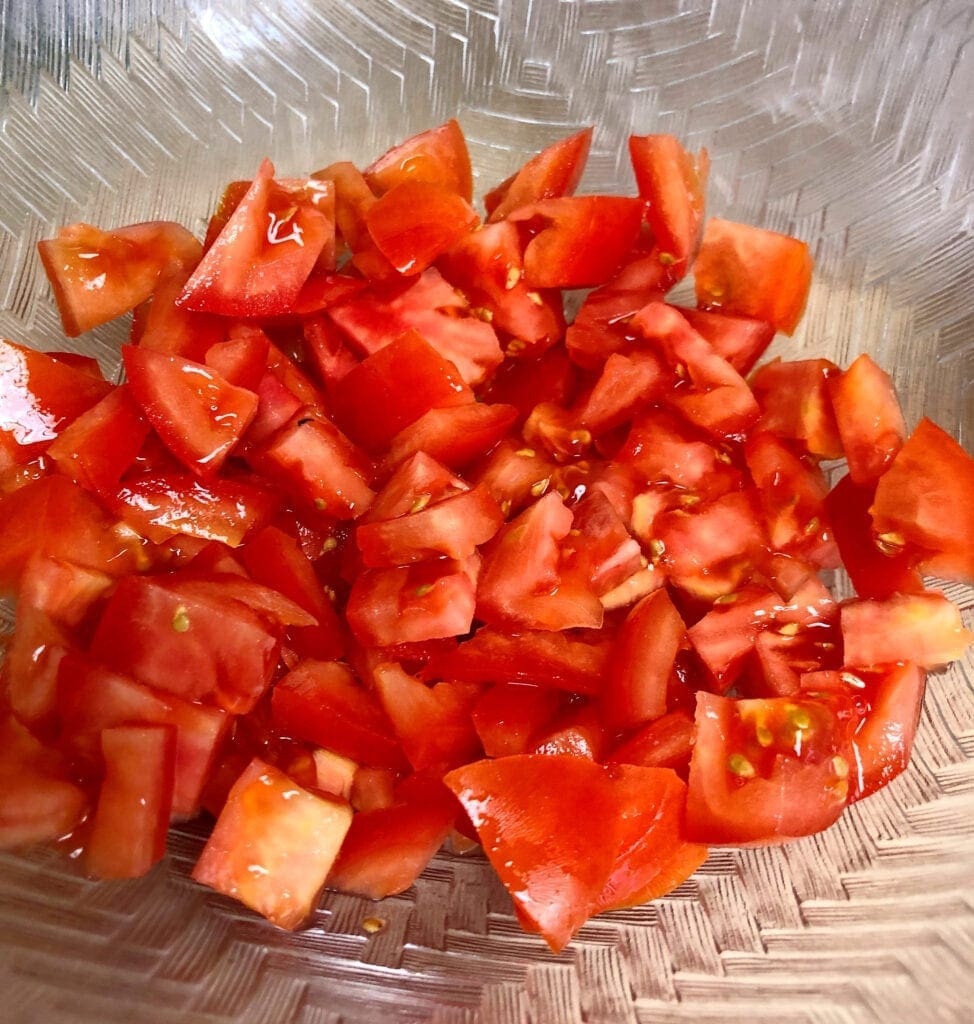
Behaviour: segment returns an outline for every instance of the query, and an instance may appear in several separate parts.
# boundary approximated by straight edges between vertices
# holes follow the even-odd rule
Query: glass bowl
[[[624,144],[628,133],[669,132],[712,153],[710,212],[799,235],[812,245],[818,270],[804,324],[779,353],[827,355],[844,365],[866,350],[894,375],[910,425],[926,412],[969,446],[974,432],[974,246],[972,242],[974,7],[966,0],[921,4],[913,0],[628,0],[282,0],[248,4],[219,0],[39,0],[4,8],[0,29],[0,333],[43,349],[64,347],[57,315],[33,248],[58,225],[82,219],[105,226],[158,217],[177,219],[200,233],[224,181],[251,175],[266,154],[288,175],[346,158],[363,164],[403,137],[457,115],[469,140],[480,193],[549,142],[591,123],[597,130],[583,191],[623,191],[633,187]],[[689,883],[649,906],[599,917],[558,957],[516,925],[509,900],[480,856],[441,854],[409,892],[379,904],[327,892],[311,929],[288,935],[188,879],[203,834],[195,825],[173,832],[168,861],[139,883],[90,884],[48,850],[0,857],[0,1020],[25,1024],[160,1022],[535,1024],[962,1022],[974,1000],[974,674],[971,659],[931,678],[912,765],[891,787],[852,809],[827,833],[776,849],[716,850]],[[115,370],[125,327],[116,323],[82,337],[76,346]],[[971,619],[971,590],[947,588]]]

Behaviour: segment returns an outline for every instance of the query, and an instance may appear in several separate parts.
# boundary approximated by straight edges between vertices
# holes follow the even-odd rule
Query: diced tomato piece
[[[479,218],[467,201],[460,196],[437,185],[413,179],[397,183],[372,204],[366,214],[366,225],[378,249],[401,274],[410,276],[422,273],[441,255],[477,226]]]
[[[452,469],[461,469],[492,448],[507,435],[517,416],[517,410],[511,406],[482,403],[469,403],[462,405],[430,410],[398,433],[392,441],[383,463],[384,468],[391,471],[419,452],[423,452]]]
[[[749,470],[756,486],[773,550],[797,556],[819,568],[837,568],[841,563],[839,551],[833,538],[827,510],[824,503],[828,492],[827,480],[817,465],[804,461],[772,434],[762,432],[752,435],[745,447],[745,456]]]
[[[355,815],[337,861],[328,879],[329,887],[379,900],[403,892],[415,882],[451,831],[458,808],[452,796],[439,781],[413,775],[398,788],[394,803],[386,807],[364,810]],[[408,783],[414,779],[422,784],[410,787]]]
[[[56,238],[38,242],[39,256],[52,286],[66,335],[74,337],[133,309],[150,296],[161,274],[169,268],[192,268],[199,260],[202,251],[197,240],[181,226],[167,221],[133,225],[106,232],[82,222],[62,228]]]
[[[133,723],[165,725],[175,728],[174,778],[171,808],[174,819],[190,819],[198,813],[203,789],[230,723],[230,717],[221,709],[184,700],[171,693],[155,691],[101,665],[82,655],[71,652],[60,662],[57,681],[57,697],[62,725],[62,739],[78,754],[90,758],[97,756],[99,737],[102,730]]]
[[[165,444],[179,460],[198,476],[210,476],[216,473],[239,440],[257,411],[258,399],[254,393],[231,384],[214,371],[201,364],[140,348],[128,346],[122,352],[131,393]]]
[[[965,582],[974,581],[974,486],[974,461],[961,445],[930,420],[923,418],[877,484],[875,500],[870,511],[877,537],[891,547],[914,546],[922,550],[922,567],[930,573]]]
[[[472,721],[484,751],[488,757],[496,758],[529,752],[532,739],[540,733],[543,727],[551,723],[567,701],[566,695],[553,688],[529,684],[500,682],[491,686],[478,700],[471,712]]]
[[[596,695],[602,692],[609,656],[609,642],[589,642],[558,631],[521,631],[510,633],[484,626],[471,638],[452,650],[432,656],[422,673],[425,679],[449,679],[480,683],[528,682],[576,693]]]
[[[355,762],[348,758],[329,750],[318,748],[313,751],[312,759],[314,765],[316,789],[350,800],[355,776],[359,769]]]
[[[602,622],[602,607],[597,597],[582,580],[568,579],[562,573],[560,545],[572,528],[573,516],[556,492],[549,492],[512,522],[503,527],[487,549],[477,597],[477,615],[489,624],[533,629],[556,630],[577,627],[599,628]]]
[[[85,868],[95,878],[110,879],[136,878],[146,874],[164,855],[173,792],[175,732],[170,725],[126,725],[104,730],[100,735],[105,767],[91,828],[85,847]]]
[[[810,455],[827,459],[842,457],[843,449],[831,402],[829,382],[840,370],[827,359],[788,361],[776,359],[760,368],[751,378],[751,386],[763,413],[755,430],[767,430],[781,437],[799,442]]]
[[[356,639],[365,646],[383,647],[402,642],[415,642],[467,634],[473,619],[479,557],[475,556],[463,562],[443,559],[396,568],[370,569],[358,575],[353,584],[346,609],[348,623]]]
[[[379,197],[402,182],[419,182],[433,185],[457,194],[469,203],[472,199],[472,175],[469,155],[462,129],[454,118],[439,126],[420,133],[391,148],[364,170],[364,178],[373,192]]]
[[[457,796],[473,823],[486,854],[532,929],[540,931],[553,950],[560,950],[588,919],[614,866],[618,831],[617,809],[606,770],[586,759],[569,755],[527,755],[478,761],[449,773],[444,780]]]
[[[606,713],[612,724],[622,729],[632,729],[659,718],[666,712],[667,687],[677,654],[686,637],[686,626],[665,590],[658,590],[640,601],[627,615],[615,642],[609,668],[605,695]]]
[[[874,534],[870,509],[873,504],[875,491],[872,487],[858,487],[847,474],[835,486],[825,499],[825,507],[844,567],[849,576],[858,595],[863,598],[885,598],[897,593],[922,593],[924,584],[916,567],[918,554],[898,546],[885,545]]]
[[[561,713],[530,737],[528,752],[549,755],[565,754],[600,762],[604,756],[609,740],[599,705],[581,700],[570,705]]]
[[[684,710],[674,710],[644,725],[622,743],[614,748],[607,759],[607,763],[620,763],[671,768],[684,775],[688,769],[693,748],[694,732],[693,716]]]
[[[596,904],[595,912],[635,906],[666,894],[687,879],[703,864],[709,854],[706,845],[688,842],[685,837],[684,812],[686,796],[686,785],[671,771],[664,768],[619,764],[611,773],[613,787],[620,805],[621,828],[616,861]]]
[[[890,378],[866,353],[858,357],[843,373],[829,379],[828,386],[838,430],[853,481],[860,485],[873,484],[879,479],[902,446],[906,437],[905,422]]]
[[[258,326],[247,323],[237,323],[228,328],[226,340],[214,343],[206,352],[204,361],[218,376],[232,385],[255,393],[266,369],[270,348],[270,339]]]
[[[69,424],[105,397],[111,390],[111,385],[49,355],[0,339],[0,472],[25,464],[45,450]]]
[[[243,562],[255,580],[275,589],[301,607],[317,620],[316,624],[306,626],[290,631],[289,639],[302,656],[330,660],[340,657],[344,653],[345,645],[344,627],[332,603],[326,595],[312,564],[304,554],[296,540],[275,526],[267,526],[252,537],[240,551]]]
[[[409,760],[415,771],[434,770],[440,773],[478,758],[480,746],[470,713],[455,683],[443,682],[430,687],[405,671],[400,665],[391,662],[378,665],[373,672],[375,690]]]
[[[277,663],[279,639],[266,619],[238,600],[187,593],[171,585],[168,579],[130,576],[122,580],[106,605],[92,640],[91,653],[110,667],[149,686],[190,700],[208,697],[235,714],[249,711],[269,686]]]
[[[602,490],[590,489],[573,509],[573,528],[563,546],[563,556],[572,576],[589,580],[592,589],[600,598],[642,568],[645,561],[638,543],[630,534],[625,523]]]
[[[706,186],[710,162],[706,148],[695,155],[688,153],[673,136],[657,134],[644,136],[629,136],[629,148],[640,196],[648,201],[647,218],[660,251],[660,259],[666,264],[674,265],[680,275],[685,274],[696,254],[703,225]]]
[[[294,190],[273,180],[274,169],[270,161],[264,160],[249,188],[187,282],[178,303],[187,310],[239,317],[267,317],[289,312],[334,231],[334,223],[314,205],[313,199],[295,195]]]
[[[414,512],[397,518],[360,525],[356,531],[356,541],[366,566],[376,568],[399,566],[441,557],[462,560],[473,555],[478,546],[490,540],[505,520],[498,505],[482,485],[435,502],[424,499],[426,492],[415,497],[414,507],[419,506]]]
[[[12,716],[0,715],[0,849],[8,849],[61,838],[71,833],[84,817],[89,802],[83,790],[67,778],[66,767],[58,754],[46,747]]]
[[[810,286],[813,261],[807,245],[795,238],[763,229],[716,218],[707,221],[702,242],[693,267],[698,305],[706,309],[717,309],[762,320],[789,335],[794,332],[803,314]]]
[[[424,506],[438,502],[468,489],[469,485],[461,478],[455,475],[445,466],[424,452],[417,452],[399,466],[382,488],[367,512],[362,516],[361,523],[368,523],[395,519],[414,511],[418,500]]]
[[[242,902],[281,928],[294,929],[303,923],[313,911],[353,819],[351,808],[345,801],[307,791],[270,764],[254,758],[233,787],[193,873],[194,879]]]
[[[365,223],[365,216],[370,206],[376,201],[376,196],[360,171],[350,161],[340,161],[312,173],[312,179],[331,183],[335,197],[335,211],[336,225],[342,237],[352,251],[357,252],[371,242]]]
[[[304,320],[303,331],[305,346],[309,364],[315,368],[329,398],[333,403],[336,397],[341,394],[341,383],[351,370],[359,364],[360,360],[359,356],[353,352],[346,336],[325,315],[314,315]],[[355,294],[359,289],[349,294]],[[365,283],[361,282],[363,288]]]
[[[80,566],[116,576],[132,571],[138,560],[137,543],[118,528],[88,492],[64,477],[53,475],[39,478],[0,499],[0,593],[16,589],[26,564],[35,556],[45,556],[72,562]]]
[[[411,281],[404,289],[402,285],[390,292],[364,292],[349,300],[329,308],[328,314],[364,354],[372,354],[411,329],[418,331],[442,357],[455,365],[466,383],[473,386],[483,381],[501,362],[503,357],[496,335],[490,325],[471,315],[468,302],[447,283],[436,269],[431,267]]]
[[[733,315],[725,312],[694,309],[678,306],[680,312],[695,331],[707,340],[717,354],[726,360],[742,375],[749,373],[774,338],[776,328],[767,322],[749,317]]]
[[[570,405],[576,390],[576,370],[563,346],[556,346],[549,349],[540,356],[505,360],[480,394],[485,402],[512,405],[518,410],[518,422],[523,422],[537,404],[550,401],[565,406]]]
[[[844,604],[841,609],[841,624],[846,664],[864,668],[896,662],[912,662],[923,668],[937,668],[959,659],[974,640],[974,634],[964,628],[959,609],[941,593],[933,591],[927,593],[895,595],[883,600],[856,600]]]
[[[852,755],[850,739],[853,714],[851,706],[840,699],[772,698],[761,700],[736,700],[703,692],[697,693],[696,736],[690,770],[686,828],[691,839],[712,844],[769,844],[819,832],[834,822],[846,807],[849,785],[847,776]]]
[[[275,685],[272,697],[273,726],[283,735],[313,743],[348,757],[360,764],[374,767],[402,769],[408,766],[387,717],[374,697],[357,682],[350,669],[342,663],[306,660],[302,662]]]
[[[353,296],[364,289],[368,283],[362,278],[340,273],[327,273],[315,271],[306,281],[292,307],[292,313],[297,316],[306,317],[316,314],[330,306]]]
[[[610,355],[624,347],[636,334],[628,328],[631,317],[649,302],[661,299],[678,278],[671,267],[661,263],[656,252],[645,255],[639,255],[620,270],[608,281],[587,296],[573,322],[566,330],[565,342],[572,359],[582,367],[597,368]]]
[[[224,477],[204,481],[190,474],[158,473],[125,477],[110,506],[124,516],[127,523],[150,540],[160,544],[178,533],[210,541],[219,541],[235,548],[253,531],[269,521],[278,502],[268,491],[244,480]]]
[[[494,329],[511,340],[506,344],[506,355],[519,358],[534,357],[551,347],[564,334],[565,326],[561,295],[557,290],[535,291],[524,280],[523,255],[519,233],[514,223],[503,221],[466,234],[441,258],[438,265],[447,280],[464,294],[476,311],[490,322]]]
[[[72,422],[48,448],[48,453],[63,473],[85,488],[105,497],[114,493],[123,474],[130,469],[143,445],[150,428],[138,404],[132,397],[128,387],[124,385],[109,392],[103,399]]]
[[[590,127],[554,143],[527,161],[515,174],[485,195],[484,202],[491,222],[500,221],[522,206],[542,200],[573,195],[583,174],[594,130]]]
[[[353,440],[375,454],[387,449],[394,436],[431,409],[468,404],[474,402],[474,396],[453,364],[446,360],[416,331],[411,330],[369,356],[349,371],[335,390],[331,410],[337,423]]]
[[[177,301],[191,275],[191,267],[177,266],[162,272],[149,299],[135,309],[129,341],[140,347],[174,356],[202,362],[211,347],[225,339],[227,328],[227,320],[214,314],[197,312],[182,308]]]
[[[373,500],[374,492],[369,485],[372,470],[367,459],[331,422],[307,409],[301,409],[250,458],[253,464],[281,483],[298,500],[310,509],[341,519],[351,519],[361,515]]]
[[[356,811],[368,811],[392,806],[395,801],[394,793],[396,778],[396,773],[387,768],[373,768],[360,766],[356,771],[352,784],[351,803]]]
[[[672,376],[654,352],[636,350],[627,355],[612,353],[606,361],[599,378],[577,413],[577,419],[581,426],[598,436],[631,420],[638,411],[650,403],[663,398],[665,390],[672,385]]]
[[[39,610],[56,622],[70,629],[80,626],[97,600],[112,586],[114,579],[108,573],[59,558],[41,556],[28,563],[21,578],[17,607],[31,607]]]
[[[15,632],[7,643],[0,672],[0,680],[4,688],[5,702],[20,721],[40,735],[50,735],[56,710],[56,690],[58,666],[73,643],[63,625],[56,623],[46,612],[20,598],[17,605]]]
[[[639,200],[614,196],[583,196],[546,199],[518,208],[508,216],[516,222],[541,220],[545,225],[528,243],[524,252],[524,280],[531,288],[568,288],[591,287],[603,284],[617,271],[638,238],[642,221],[643,205]]]

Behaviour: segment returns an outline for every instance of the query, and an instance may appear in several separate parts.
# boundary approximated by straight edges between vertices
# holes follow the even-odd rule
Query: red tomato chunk
[[[586,127],[540,152],[473,206],[470,153],[455,119],[395,145],[365,169],[337,161],[308,177],[280,178],[265,159],[252,181],[229,182],[201,243],[179,225],[161,221],[108,230],[73,224],[38,246],[68,337],[134,311],[119,385],[91,359],[0,341],[0,589],[18,604],[0,675],[0,848],[63,840],[92,877],[135,878],[163,859],[168,824],[208,811],[216,822],[192,876],[286,929],[310,920],[324,886],[378,900],[405,891],[448,838],[462,849],[478,843],[511,895],[520,923],[558,952],[597,914],[665,896],[701,866],[711,844],[763,845],[815,834],[907,768],[928,674],[963,656],[972,639],[955,604],[924,586],[923,572],[974,583],[974,459],[929,419],[908,432],[891,379],[864,353],[845,370],[822,358],[760,360],[776,333],[796,330],[811,287],[812,256],[800,239],[706,215],[707,151],[691,154],[671,135],[633,135],[628,141],[638,196],[577,195],[593,135]],[[844,567],[857,596],[838,603],[822,575]],[[670,290],[692,272],[698,307],[674,306]],[[590,287],[580,306],[562,292]]]

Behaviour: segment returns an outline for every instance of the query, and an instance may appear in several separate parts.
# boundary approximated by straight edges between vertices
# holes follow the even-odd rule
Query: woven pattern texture
[[[927,412],[970,447],[974,436],[974,107],[974,6],[967,0],[260,0],[9,0],[0,7],[0,334],[41,347],[63,348],[57,315],[33,249],[58,224],[78,220],[108,225],[164,216],[199,231],[225,180],[251,175],[265,154],[287,175],[346,158],[363,164],[404,136],[457,115],[467,135],[480,190],[503,179],[532,152],[588,123],[598,126],[583,191],[631,189],[624,139],[631,132],[666,131],[712,154],[711,212],[802,236],[813,246],[818,273],[804,325],[776,354],[825,354],[843,364],[866,350],[894,375],[909,424]],[[140,883],[94,885],[47,852],[0,856],[0,1020],[6,1024],[222,1024],[364,1024],[378,1021],[447,1024],[870,1024],[959,1024],[974,1019],[974,670],[970,660],[931,678],[912,767],[886,790],[850,811],[827,833],[778,849],[715,852],[688,884],[653,905],[596,919],[559,957],[519,930],[506,895],[480,857],[441,854],[409,893],[378,903],[327,893],[311,930],[286,935],[187,878],[204,838],[194,825],[172,835],[169,860]],[[108,325],[80,341],[112,369],[125,325]],[[969,623],[974,600],[969,589],[951,587]],[[368,916],[386,922],[375,935],[362,930]]]

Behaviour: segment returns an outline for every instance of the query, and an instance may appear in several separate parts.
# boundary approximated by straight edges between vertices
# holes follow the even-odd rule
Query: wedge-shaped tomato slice
[[[877,484],[875,499],[870,510],[878,539],[891,549],[914,546],[922,552],[921,566],[930,573],[967,582],[974,581],[974,486],[974,461],[958,442],[930,420],[923,418]]]
[[[923,668],[939,668],[962,657],[967,648],[974,640],[974,634],[964,628],[959,609],[940,592],[930,591],[925,593],[895,595],[884,600],[856,600],[844,604],[841,609],[841,624],[846,664],[866,668],[898,662],[912,662]]]
[[[406,180],[395,185],[372,204],[366,215],[366,223],[370,234],[378,249],[401,275],[412,276],[423,272],[438,258],[479,224],[479,218],[467,201],[457,194],[434,184],[416,180]]]
[[[665,590],[658,590],[640,601],[628,614],[615,641],[609,668],[605,701],[607,718],[620,729],[633,729],[662,716],[666,711],[667,687],[677,654],[686,637],[686,626]]]
[[[182,226],[169,222],[149,222],[106,231],[81,223],[62,228],[56,238],[43,240],[37,244],[40,258],[52,286],[66,335],[74,337],[133,309],[150,296],[161,274],[169,270],[190,269],[200,260],[200,243]]]
[[[710,343],[716,353],[726,360],[742,375],[749,373],[774,338],[775,332],[774,326],[763,321],[749,317],[734,315],[724,312],[703,310],[676,306],[694,330]]]
[[[648,201],[647,218],[660,251],[659,258],[664,264],[673,266],[681,276],[686,273],[696,254],[703,226],[706,187],[710,161],[706,148],[695,155],[687,152],[673,135],[658,134],[643,136],[629,136],[629,149],[640,196]]]
[[[413,768],[418,771],[431,770],[440,773],[475,759],[482,753],[470,713],[472,702],[471,695],[476,696],[477,688],[451,682],[443,682],[430,686],[408,673],[397,663],[390,662],[377,665],[372,674],[377,695]]]
[[[194,879],[242,902],[281,928],[294,929],[301,925],[312,913],[352,821],[352,809],[344,800],[307,791],[275,767],[255,758],[235,783],[193,873]]]
[[[466,383],[473,386],[483,381],[502,361],[503,357],[497,337],[490,325],[471,314],[469,303],[443,279],[439,271],[431,267],[404,286],[401,282],[392,287],[367,291],[329,308],[328,314],[364,354],[374,353],[411,329],[418,331],[443,358],[453,363]]]
[[[351,438],[371,452],[379,452],[387,448],[396,434],[431,409],[473,403],[474,396],[454,365],[442,357],[416,330],[410,330],[368,357],[345,374],[333,394],[331,409],[337,423]]]
[[[439,261],[438,266],[447,280],[464,294],[479,313],[508,340],[505,345],[506,355],[522,358],[536,356],[548,349],[564,334],[565,326],[561,295],[555,290],[535,291],[524,280],[522,243],[515,223],[504,221],[484,226],[463,236]]]
[[[111,390],[110,384],[52,356],[0,339],[0,471],[27,463],[47,448],[70,423],[105,397]]]
[[[491,222],[500,221],[521,206],[546,199],[573,195],[583,174],[591,143],[593,128],[586,128],[549,146],[526,162],[516,173],[485,195],[484,202]]]
[[[57,682],[57,697],[62,726],[62,740],[75,754],[96,761],[101,730],[132,723],[172,726],[175,730],[174,774],[171,811],[175,819],[190,819],[199,812],[202,790],[216,760],[216,756],[230,723],[230,718],[222,709],[184,700],[173,694],[151,689],[80,654],[71,652],[60,663]]]
[[[404,781],[390,798],[389,805],[361,811],[355,815],[339,856],[328,879],[329,887],[377,899],[403,892],[419,877],[450,832],[459,809],[452,795],[436,777],[415,774]]]
[[[839,696],[815,700],[809,697],[754,699],[733,699],[702,692],[697,694],[696,734],[689,778],[687,829],[691,839],[712,844],[764,845],[818,832],[835,822],[847,804],[852,757],[851,732],[856,720],[852,703]]]
[[[577,412],[577,419],[581,426],[597,436],[632,420],[636,413],[651,402],[660,400],[673,382],[673,374],[667,369],[658,355],[652,351],[636,350],[626,354],[616,353],[609,355],[594,386]]]
[[[269,491],[246,480],[219,476],[205,481],[191,474],[162,472],[139,475],[130,475],[122,480],[110,506],[134,529],[151,541],[160,543],[178,534],[210,541],[219,541],[235,548],[254,530],[265,524],[273,514],[279,502]]]
[[[794,332],[803,314],[811,281],[813,261],[807,245],[799,239],[764,229],[712,217],[707,221],[701,246],[693,267],[698,305],[704,308],[722,310],[737,315],[751,316],[771,324],[778,330],[790,335]]]
[[[539,221],[545,226],[527,243],[524,254],[524,279],[531,288],[568,288],[591,287],[603,284],[618,270],[638,238],[643,214],[643,205],[639,200],[614,196],[581,196],[546,199],[521,207],[509,215],[514,222]]]
[[[579,627],[597,628],[601,625],[603,610],[597,596],[582,579],[569,577],[562,569],[560,544],[572,529],[573,515],[556,492],[550,492],[501,530],[487,548],[477,596],[477,616],[489,624],[531,629],[558,630]]]
[[[239,317],[264,317],[288,313],[334,231],[334,223],[314,205],[314,180],[307,181],[309,196],[306,200],[285,183],[274,182],[274,166],[265,159],[249,188],[187,282],[178,301],[187,310]]]
[[[63,473],[88,490],[103,496],[114,495],[120,479],[132,466],[149,432],[149,424],[127,385],[112,390],[100,401],[70,424],[50,446],[47,452]]]
[[[407,764],[389,721],[376,699],[358,682],[348,666],[342,663],[307,660],[302,662],[275,685],[272,698],[272,720],[277,731],[282,735],[316,744],[348,757],[360,764],[383,768],[404,769]]]
[[[144,875],[164,856],[173,792],[175,745],[175,729],[165,725],[125,725],[102,730],[101,745],[105,771],[85,848],[85,869],[91,876],[104,879],[136,878]]]
[[[830,382],[840,371],[835,364],[825,359],[786,361],[776,358],[758,369],[751,379],[751,387],[763,413],[755,430],[766,430],[800,445],[807,453],[819,458],[831,459],[842,457],[843,449],[831,401]]]
[[[457,194],[469,203],[472,198],[472,175],[469,155],[462,130],[455,118],[441,125],[417,134],[394,146],[365,169],[364,178],[373,192],[379,197],[402,182],[420,182],[433,185]]]
[[[199,476],[211,476],[218,471],[251,422],[257,410],[258,398],[252,391],[232,385],[214,370],[202,364],[137,347],[128,346],[123,349],[123,359],[131,393],[165,444],[182,463]]]
[[[128,576],[121,582],[106,605],[92,639],[91,654],[108,666],[146,685],[190,700],[208,698],[233,713],[249,712],[271,683],[279,651],[279,627],[238,600],[182,592],[166,578]]]

